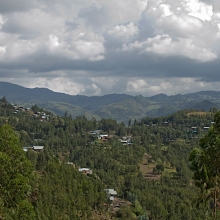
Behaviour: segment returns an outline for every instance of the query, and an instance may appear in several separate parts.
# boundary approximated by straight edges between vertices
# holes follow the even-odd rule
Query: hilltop
[[[0,97],[4,96],[12,103],[20,105],[32,106],[32,105],[36,104],[40,107],[59,115],[64,115],[65,111],[73,117],[83,115],[90,119],[93,118],[99,119],[104,118],[112,118],[119,121],[123,121],[127,123],[129,119],[135,119],[139,120],[145,117],[153,117],[164,116],[175,112],[179,110],[187,109],[204,110],[209,111],[210,108],[220,108],[220,92],[210,91],[204,91],[182,95],[178,94],[169,96],[164,94],[160,94],[150,97],[134,96],[123,94],[109,94],[101,96],[69,95],[67,94],[55,92],[45,88],[35,88],[31,89],[5,82],[0,82]]]

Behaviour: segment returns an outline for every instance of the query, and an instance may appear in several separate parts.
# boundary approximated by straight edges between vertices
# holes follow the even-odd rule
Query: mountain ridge
[[[179,110],[187,109],[204,110],[208,111],[211,108],[220,108],[220,91],[200,91],[195,93],[171,95],[159,94],[149,97],[145,97],[141,95],[134,96],[125,94],[108,94],[101,96],[70,95],[68,94],[56,92],[46,88],[27,88],[14,84],[6,82],[0,82],[0,97],[6,97],[8,101],[16,104],[20,104],[30,106],[35,104],[58,115],[63,115],[66,111],[74,117],[81,115],[86,115],[86,117],[99,119],[103,117],[106,118],[110,118],[110,117],[119,121],[127,121],[130,119],[136,119],[138,120],[144,117],[154,117],[167,115]]]

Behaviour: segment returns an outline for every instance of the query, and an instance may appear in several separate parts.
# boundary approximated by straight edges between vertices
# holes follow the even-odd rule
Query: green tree
[[[32,171],[32,167],[30,161],[26,158],[25,154],[20,145],[18,137],[16,137],[12,128],[8,124],[4,124],[0,129],[0,182],[0,191],[1,209],[4,217],[5,212],[7,217],[9,211],[3,211],[6,210],[11,209],[11,211],[13,219],[33,219],[34,213],[32,205],[28,201],[28,196],[30,195],[31,191],[29,184],[29,179]]]
[[[191,163],[191,168],[194,173],[194,178],[196,186],[200,188],[201,193],[200,197],[202,201],[210,201],[211,199],[213,211],[213,218],[216,219],[217,215],[217,201],[219,196],[220,188],[220,167],[219,169],[220,160],[220,112],[217,112],[214,118],[215,124],[211,127],[206,135],[200,139],[200,148],[195,148],[191,151],[189,159]]]
[[[156,165],[156,170],[157,168],[158,173],[162,173],[164,170],[164,165],[161,163]]]
[[[136,199],[134,203],[134,213],[138,216],[142,215],[143,213],[143,209],[138,200]]]

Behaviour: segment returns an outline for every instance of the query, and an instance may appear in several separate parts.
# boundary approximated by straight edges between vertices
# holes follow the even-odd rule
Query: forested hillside
[[[204,219],[212,214],[212,205],[204,206],[197,206],[198,190],[192,178],[193,174],[190,169],[190,164],[188,159],[190,151],[199,144],[199,139],[205,135],[212,124],[216,109],[200,112],[190,110],[180,111],[166,117],[152,118],[144,118],[140,122],[129,120],[128,126],[113,119],[89,120],[83,116],[73,118],[67,113],[63,116],[57,116],[34,105],[31,109],[20,106],[13,106],[3,97],[0,101],[0,125],[5,130],[4,124],[10,125],[13,129],[13,134],[17,139],[19,143],[17,147],[24,150],[19,154],[24,154],[30,162],[30,169],[29,180],[26,186],[28,190],[25,195],[30,208],[22,210],[15,206],[8,205],[1,200],[0,213],[0,219],[27,219],[25,212],[32,212],[28,219],[57,219],[63,220],[82,219],[146,219],[152,220],[165,219],[171,220],[176,219],[186,220],[191,219]],[[107,196],[106,189],[114,189],[117,193],[114,198]],[[0,159],[1,166],[6,162]],[[2,192],[0,187],[0,196]]]
[[[0,97],[6,96],[11,103],[22,105],[31,106],[36,104],[40,107],[52,112],[57,115],[63,116],[65,112],[72,115],[73,119],[77,116],[85,116],[89,119],[95,118],[99,120],[102,118],[111,118],[120,122],[123,121],[126,125],[129,119],[135,120],[140,120],[145,117],[154,117],[165,116],[174,113],[179,110],[189,109],[209,111],[212,108],[220,108],[220,92],[208,91],[203,91],[184,95],[178,94],[169,96],[164,94],[160,94],[149,97],[143,97],[142,95],[134,96],[123,94],[109,94],[101,96],[70,95],[62,93],[54,92],[48,89],[42,88],[35,88],[31,89],[5,82],[0,82]]]

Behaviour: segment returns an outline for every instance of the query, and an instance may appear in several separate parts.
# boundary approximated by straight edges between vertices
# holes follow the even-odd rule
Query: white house
[[[44,146],[33,146],[33,150],[36,151],[43,151],[44,150]]]
[[[117,197],[117,192],[113,189],[104,189],[106,192],[109,199],[109,200],[113,202],[115,197],[116,195]]]
[[[78,171],[83,173],[87,175],[88,174],[92,174],[92,170],[88,168],[79,168]]]

